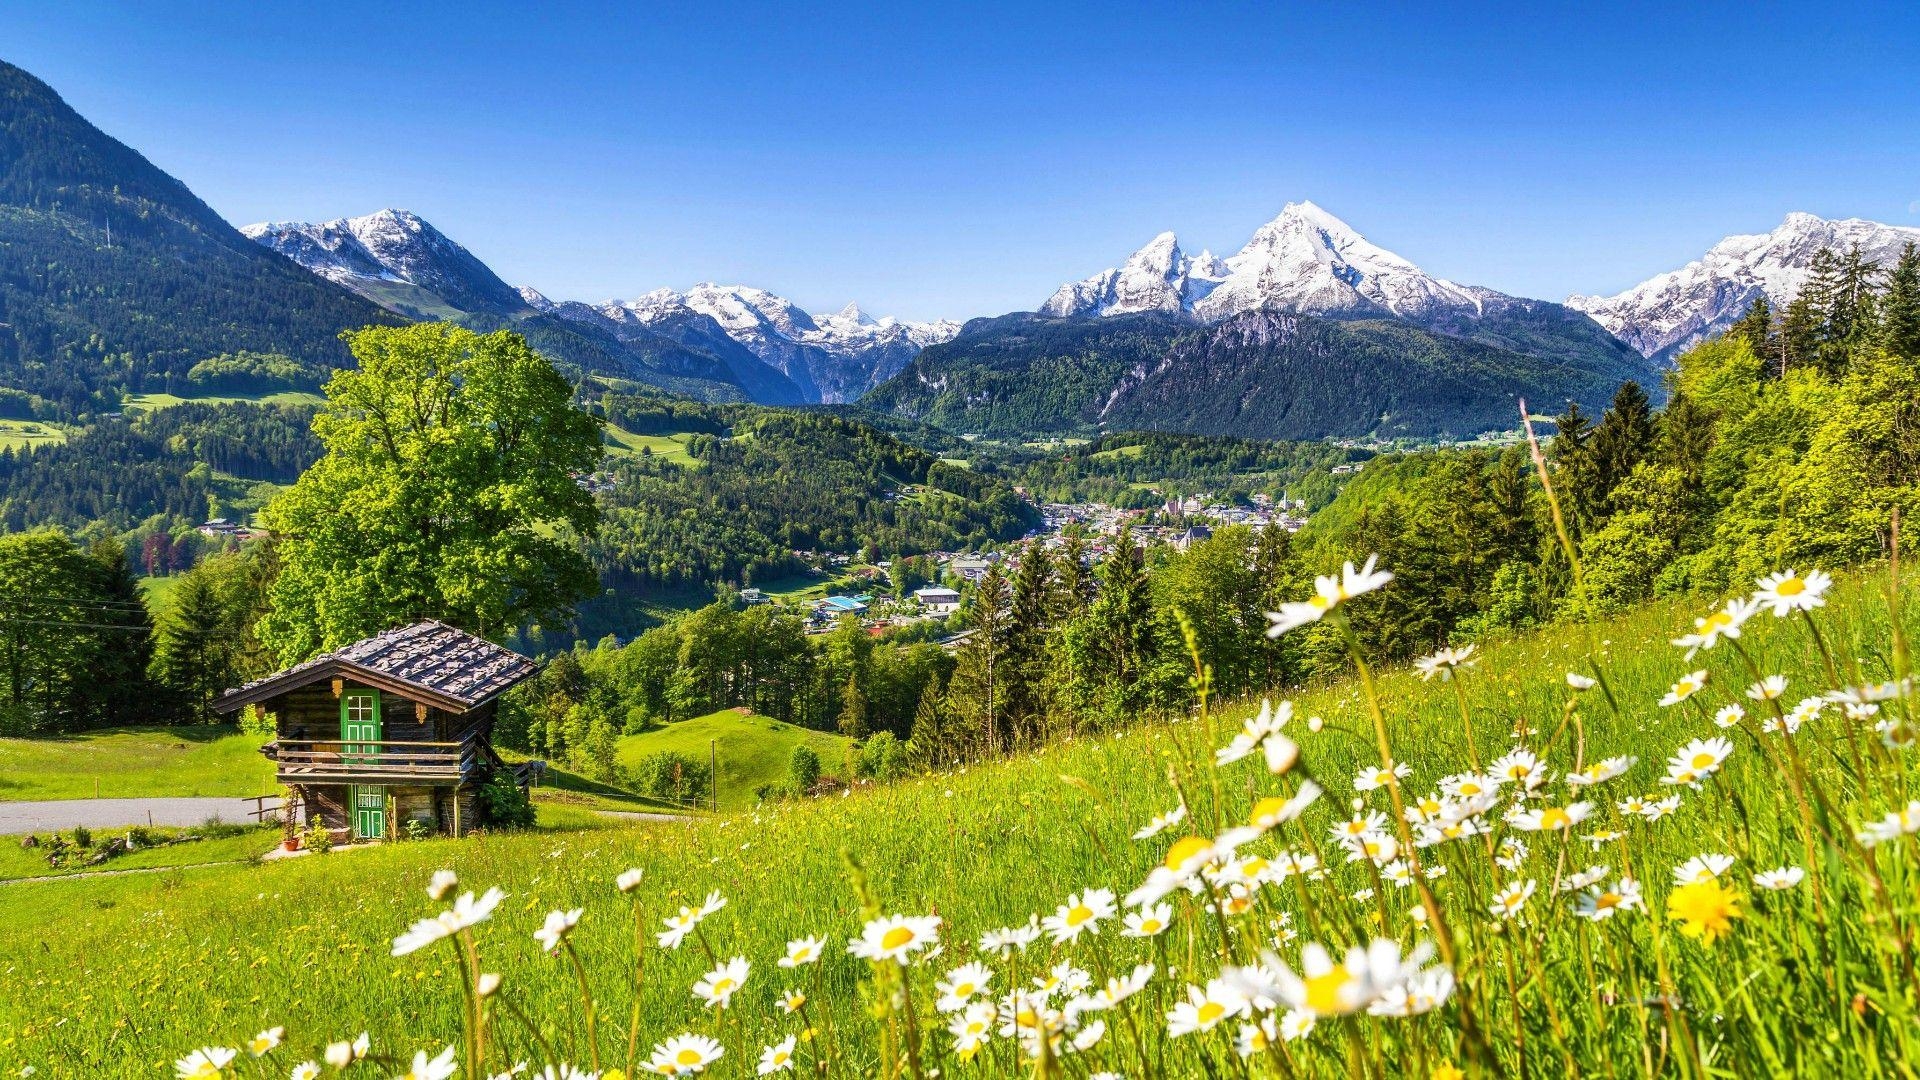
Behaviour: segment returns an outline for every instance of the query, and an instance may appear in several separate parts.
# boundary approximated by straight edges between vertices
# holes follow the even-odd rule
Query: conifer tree
[[[959,757],[947,743],[949,735],[947,731],[945,701],[941,688],[936,681],[930,681],[923,690],[915,710],[907,746],[909,759],[917,769],[936,769],[956,761]]]
[[[1594,430],[1590,445],[1595,489],[1589,495],[1576,497],[1576,502],[1589,503],[1603,515],[1617,510],[1611,494],[1631,473],[1650,451],[1654,435],[1651,405],[1646,394],[1637,382],[1629,380],[1618,388],[1611,404]]]
[[[842,692],[842,707],[836,725],[838,732],[851,739],[865,739],[870,732],[867,715],[867,701],[855,678],[849,677]]]
[[[1568,526],[1577,532],[1593,521],[1603,504],[1606,492],[1600,489],[1601,479],[1592,446],[1594,435],[1588,418],[1581,410],[1577,402],[1570,401],[1565,411],[1555,418],[1557,433],[1551,443],[1551,455],[1563,483],[1562,499],[1568,510]]]
[[[1084,528],[1076,522],[1063,529],[1062,545],[1057,570],[1059,585],[1057,592],[1059,608],[1054,617],[1055,624],[1063,623],[1081,612],[1094,599],[1095,583],[1088,561],[1088,544]]]
[[[1058,608],[1057,585],[1053,559],[1043,542],[1030,542],[1022,549],[1011,587],[1005,657],[1004,699],[1007,728],[1013,737],[1024,740],[1038,737],[1047,706],[1046,689],[1052,663],[1051,649],[1053,617]]]
[[[1920,362],[1920,247],[1910,241],[1903,249],[1900,257],[1888,278],[1886,291],[1880,303],[1879,343],[1890,353]]]
[[[1758,294],[1740,318],[1726,332],[1731,336],[1746,340],[1756,356],[1768,356],[1773,345],[1773,313],[1766,294]]]
[[[1824,323],[1823,314],[1808,290],[1804,291],[1787,305],[1776,340],[1777,354],[1774,358],[1773,373],[1776,377],[1784,377],[1789,370],[1818,362]]]
[[[971,754],[1000,754],[1008,747],[1002,720],[1004,707],[1000,697],[1009,620],[1007,582],[997,563],[991,564],[975,589],[967,615],[973,632],[958,648],[955,669],[948,688],[950,711],[972,744]]]

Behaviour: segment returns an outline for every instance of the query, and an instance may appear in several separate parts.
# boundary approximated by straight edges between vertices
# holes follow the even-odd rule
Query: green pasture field
[[[1507,1076],[1907,1075],[1919,1060],[1910,970],[1920,874],[1912,835],[1875,847],[1870,871],[1848,836],[1913,796],[1909,753],[1863,742],[1834,707],[1794,737],[1831,843],[1807,860],[1799,782],[1778,766],[1784,737],[1716,727],[1712,711],[1744,697],[1753,673],[1726,642],[1689,660],[1670,643],[1707,605],[1664,601],[1594,626],[1564,626],[1483,645],[1457,683],[1386,671],[1377,692],[1410,798],[1526,739],[1547,767],[1534,807],[1589,800],[1594,813],[1571,834],[1496,832],[1423,850],[1456,959],[1450,998],[1431,1014],[1403,1019],[1322,1017],[1312,1033],[1242,1064],[1231,1048],[1238,1022],[1169,1038],[1164,1013],[1217,971],[1223,948],[1245,961],[1266,946],[1295,966],[1307,939],[1339,949],[1378,935],[1410,949],[1435,937],[1414,915],[1420,891],[1396,888],[1328,840],[1354,799],[1388,816],[1386,792],[1355,790],[1356,775],[1381,763],[1366,693],[1349,680],[1293,694],[1300,765],[1276,778],[1255,758],[1214,769],[1207,764],[1253,705],[1221,702],[1209,716],[1077,736],[1000,761],[829,797],[664,824],[400,844],[346,856],[13,886],[0,905],[0,1076],[162,1076],[185,1051],[285,1024],[289,1039],[269,1075],[363,1030],[389,1062],[460,1041],[462,997],[452,951],[443,945],[395,959],[393,937],[441,908],[422,891],[433,870],[455,869],[465,890],[499,886],[507,898],[476,933],[480,969],[502,975],[502,994],[562,1056],[587,1057],[575,973],[532,938],[550,909],[585,910],[571,941],[598,1002],[605,1064],[624,1063],[635,929],[717,891],[727,901],[676,951],[646,940],[635,1037],[641,1050],[680,1032],[718,1033],[725,1050],[716,1075],[748,1076],[761,1048],[803,1027],[778,1004],[784,990],[805,989],[814,1025],[833,1036],[801,1047],[864,1076],[876,1070],[877,1025],[861,989],[873,970],[845,950],[865,918],[845,860],[859,861],[879,911],[940,916],[944,956],[907,969],[927,1063],[949,1076],[1030,1075],[1003,1038],[970,1064],[956,1061],[933,1005],[932,980],[969,959],[990,964],[996,992],[1064,961],[1093,972],[1157,966],[1144,992],[1105,1019],[1105,1038],[1069,1060],[1066,1077],[1107,1069],[1131,1076],[1447,1076],[1482,1053]],[[1244,822],[1256,796],[1289,796],[1308,775],[1328,790],[1298,823],[1243,848],[1270,857],[1311,846],[1326,858],[1325,881],[1296,876],[1259,889],[1248,915],[1221,916],[1175,889],[1173,929],[1148,941],[1119,935],[1117,915],[1073,945],[1042,939],[1012,961],[979,952],[981,933],[1052,913],[1085,887],[1133,890],[1178,838]],[[1887,679],[1893,662],[1883,578],[1843,581],[1817,619],[1837,662],[1864,679]],[[1793,702],[1826,684],[1803,623],[1758,615],[1739,641],[1761,671],[1787,675]],[[1669,911],[1677,865],[1714,851],[1736,858],[1713,887],[1738,899],[1720,931],[1694,934]],[[1555,886],[1592,863],[1641,881],[1647,909],[1582,920]],[[1698,789],[1661,784],[1665,759],[1687,740],[1726,735],[1734,751]],[[712,965],[708,951],[751,962],[745,986],[719,1018],[688,989]],[[622,753],[667,746],[704,754],[714,716],[628,741]],[[495,1069],[542,1053],[528,1031],[497,1010]],[[1561,775],[1614,754],[1636,758],[1616,780],[1570,792]],[[774,964],[791,938],[825,936],[822,963],[790,971]],[[1680,809],[1655,822],[1615,810],[1627,796],[1678,794]],[[1708,690],[1673,708],[1656,703],[1691,668],[1709,672]],[[1182,802],[1168,775],[1185,791],[1189,820],[1144,842],[1131,834]],[[1777,893],[1750,884],[1755,871],[1803,865],[1807,882]],[[1494,892],[1536,883],[1516,922],[1489,912]],[[1598,666],[1607,689],[1571,691],[1563,676]],[[1497,870],[1488,851],[1515,836],[1529,851]],[[612,883],[629,866],[645,872],[630,898]],[[1583,836],[1605,828],[1623,836],[1591,844]]]

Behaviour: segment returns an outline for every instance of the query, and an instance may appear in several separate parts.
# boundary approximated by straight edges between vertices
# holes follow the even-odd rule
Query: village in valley
[[[968,593],[996,565],[1008,562],[1009,550],[935,551],[924,557],[937,571],[937,580],[916,588],[900,589],[891,578],[895,559],[866,564],[849,554],[795,550],[793,555],[819,584],[778,594],[755,587],[740,588],[736,596],[743,606],[777,605],[796,609],[807,617],[809,634],[825,634],[850,617],[874,636],[920,623],[943,622],[960,611]],[[1059,555],[1070,532],[1083,537],[1080,559],[1088,569],[1104,558],[1123,537],[1144,551],[1160,544],[1182,552],[1223,526],[1243,526],[1255,531],[1277,528],[1293,534],[1306,525],[1308,512],[1305,503],[1256,491],[1243,502],[1224,502],[1204,492],[1170,498],[1157,509],[1121,509],[1102,503],[1034,503],[1042,524],[1017,542],[1021,545],[1036,543]],[[950,647],[966,640],[966,630],[936,639]],[[1330,471],[1343,477],[1358,470],[1355,465],[1338,465]],[[1031,502],[1027,492],[1016,486],[1015,493]]]

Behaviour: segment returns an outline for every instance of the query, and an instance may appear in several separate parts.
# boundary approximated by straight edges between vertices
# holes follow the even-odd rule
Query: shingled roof
[[[226,692],[215,704],[216,711],[226,712],[335,675],[391,690],[458,713],[475,708],[535,673],[538,665],[524,656],[444,623],[430,620],[386,631]]]

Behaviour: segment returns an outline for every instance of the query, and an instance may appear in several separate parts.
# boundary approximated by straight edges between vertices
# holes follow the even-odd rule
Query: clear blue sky
[[[921,319],[1036,307],[1059,282],[1111,266],[1162,228],[1226,255],[1289,200],[1310,198],[1436,274],[1531,296],[1613,291],[1693,257],[1726,232],[1768,230],[1789,210],[1920,224],[1920,4],[1690,5],[1097,4],[1073,6],[609,4],[533,5],[40,3],[0,2],[0,55],[46,79],[86,116],[182,179],[231,221],[320,220],[396,205],[418,211],[515,283],[591,301],[706,280],[762,285],[817,310],[858,299],[867,310]]]

